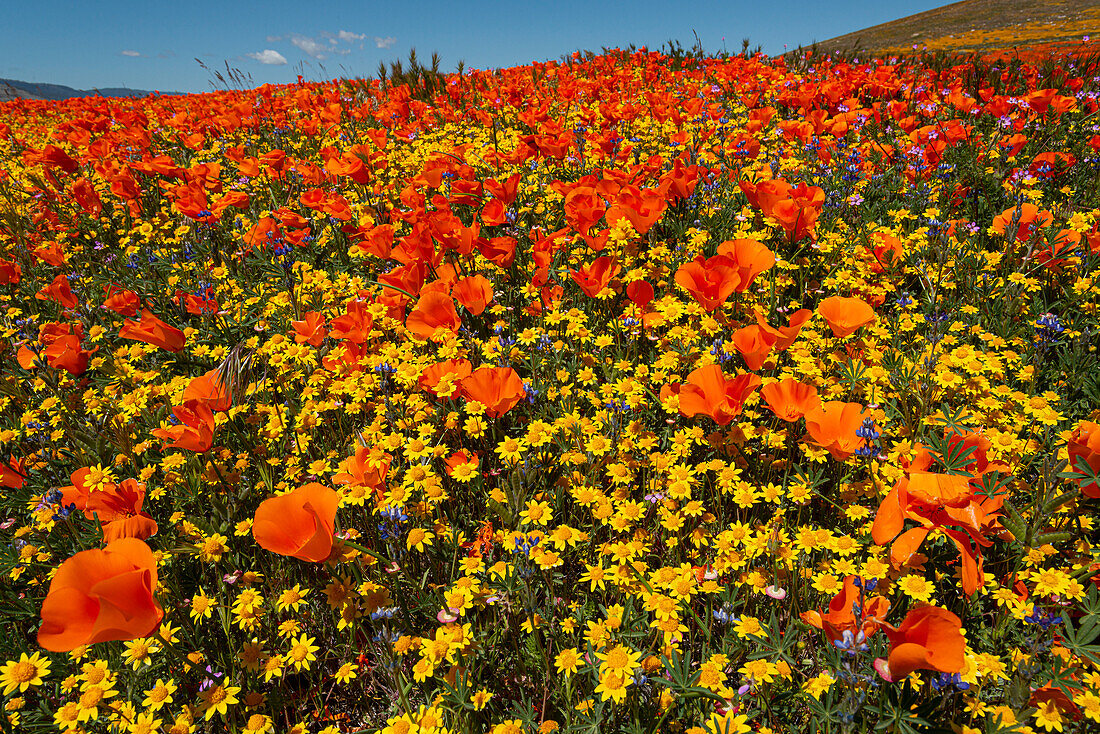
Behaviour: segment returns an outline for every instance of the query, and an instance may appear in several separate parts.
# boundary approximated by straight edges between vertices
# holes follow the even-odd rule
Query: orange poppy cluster
[[[875,676],[923,698],[952,685],[972,726],[1031,685],[1039,715],[1100,719],[1100,681],[1088,656],[1038,640],[1059,619],[1077,619],[1099,569],[1091,558],[1091,503],[1100,497],[1100,431],[1079,366],[1093,359],[1100,213],[1074,189],[1100,148],[1071,125],[1100,110],[1084,72],[1016,66],[988,79],[969,66],[734,57],[679,60],[642,50],[442,77],[439,85],[333,82],[148,100],[0,103],[0,196],[18,189],[17,216],[0,222],[1,360],[18,381],[0,393],[0,476],[20,593],[40,604],[39,646],[125,662],[126,704],[81,703],[86,664],[50,694],[63,730],[94,721],[136,733],[174,704],[175,734],[220,717],[228,728],[267,732],[301,714],[320,690],[326,702],[294,731],[343,732],[360,719],[386,723],[383,732],[519,731],[515,711],[537,711],[540,732],[612,721],[643,730],[748,731],[748,711],[759,711],[759,728],[821,729],[811,697],[834,709],[860,700],[859,726],[882,728],[893,687],[858,690]],[[144,674],[179,680],[190,701],[143,700]],[[347,685],[358,671],[397,698],[383,711]],[[39,686],[14,660],[0,684]],[[800,666],[772,641],[799,637]],[[1007,648],[1010,627],[1035,644]],[[123,640],[126,651],[88,645]]]

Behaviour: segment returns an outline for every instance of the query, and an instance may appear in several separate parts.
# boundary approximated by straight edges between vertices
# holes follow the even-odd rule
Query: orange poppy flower
[[[842,461],[851,456],[865,441],[855,434],[865,419],[871,417],[861,404],[835,401],[822,404],[817,408],[808,412],[805,416],[809,442],[827,450],[834,459]]]
[[[291,326],[294,331],[294,341],[299,344],[306,343],[312,346],[320,346],[327,334],[324,316],[316,312],[306,312],[300,321],[291,321]]]
[[[151,344],[167,351],[176,352],[182,350],[185,343],[185,336],[182,331],[169,325],[155,316],[148,309],[142,309],[140,321],[126,320],[118,333],[121,338],[133,340]]]
[[[505,236],[486,239],[482,238],[476,243],[479,251],[484,257],[499,267],[504,268],[510,267],[514,261],[517,242],[515,238]]]
[[[316,483],[310,483],[301,486],[291,492],[264,500],[256,510],[252,530],[255,540],[262,548],[275,553],[311,562],[323,562],[331,553],[336,512],[339,502],[338,494],[332,489]]]
[[[836,337],[841,338],[847,337],[862,327],[874,321],[876,317],[874,310],[865,302],[858,298],[850,298],[835,296],[823,300],[818,306],[817,311],[826,321]]]
[[[672,395],[679,395],[679,412],[687,418],[702,414],[709,416],[720,426],[729,424],[740,412],[744,403],[760,383],[760,377],[748,373],[735,376],[731,379],[726,377],[719,365],[713,364],[698,368],[689,373],[684,383],[663,386],[660,395],[662,401],[666,400]]]
[[[931,670],[946,673],[957,673],[962,671],[965,665],[965,639],[961,630],[961,620],[948,610],[929,605],[916,607],[909,611],[900,626],[896,628],[884,623],[881,628],[890,640],[891,646],[885,665],[880,659],[876,661],[876,667],[887,681],[900,681],[916,670]]]
[[[45,649],[57,652],[68,652],[82,645],[108,641],[133,639],[151,634],[163,620],[164,612],[152,593],[157,585],[157,566],[153,551],[141,540],[134,538],[122,538],[108,543],[105,548],[79,552],[61,564],[54,576],[41,610],[42,625],[38,633],[38,644]]]
[[[640,308],[644,308],[654,299],[654,290],[652,285],[645,281],[633,281],[626,286],[626,294],[631,301]]]
[[[771,383],[761,388],[761,394],[774,414],[781,419],[788,422],[794,422],[808,413],[820,407],[821,401],[816,387],[802,383],[794,379],[788,379]]]
[[[1035,230],[1050,226],[1053,221],[1053,215],[1048,211],[1039,209],[1033,203],[1023,203],[1008,209],[993,218],[991,228],[995,233],[1004,235],[1010,226],[1015,224],[1016,230],[1013,239],[1017,241],[1029,239]]]
[[[583,265],[578,271],[570,271],[571,277],[587,296],[594,298],[599,294],[621,270],[621,266],[607,256],[602,256],[590,264]]]
[[[730,295],[738,290],[741,280],[738,267],[731,259],[723,255],[716,255],[708,259],[699,256],[679,268],[675,275],[675,282],[686,290],[707,312],[712,312],[720,308]]]
[[[213,441],[214,420],[211,408],[206,401],[192,400],[173,408],[172,413],[181,424],[152,430],[152,435],[164,440],[164,448],[180,448],[200,453],[210,449]]]
[[[494,293],[491,282],[482,275],[475,275],[460,279],[455,284],[452,290],[455,299],[473,315],[480,315],[494,299]]]
[[[454,399],[458,397],[458,382],[472,373],[472,365],[468,360],[460,359],[452,359],[437,363],[427,367],[418,379],[418,384],[421,389],[443,399]],[[440,395],[439,390],[440,382],[446,375],[451,375],[455,389],[446,395]]]
[[[109,310],[126,317],[132,317],[136,315],[140,304],[140,300],[138,294],[131,290],[122,289],[116,286],[106,286],[106,296],[103,304],[103,308]]]
[[[12,285],[20,283],[22,272],[21,267],[18,262],[0,259],[0,284]]]
[[[1093,474],[1100,474],[1100,424],[1082,419],[1074,429],[1069,438],[1067,447],[1069,455],[1069,470],[1080,472],[1087,466]],[[1085,479],[1076,479],[1083,495],[1093,498],[1100,498],[1100,485]]]
[[[577,186],[566,194],[564,202],[564,209],[567,222],[579,233],[587,236],[592,226],[602,218],[607,211],[604,202],[591,186]]]
[[[477,401],[485,406],[485,415],[492,417],[501,417],[519,403],[527,394],[520,376],[510,367],[495,368],[491,367],[481,367],[460,381],[460,387],[463,397],[468,401]]]
[[[76,307],[79,303],[77,298],[72,292],[70,283],[67,277],[63,274],[58,274],[49,285],[43,287],[35,296],[37,300],[52,300],[58,303],[65,309],[71,309]]]
[[[800,614],[802,621],[825,632],[830,641],[844,640],[846,631],[853,637],[862,631],[866,637],[870,637],[877,631],[890,607],[890,603],[885,597],[877,596],[868,599],[866,591],[856,585],[857,576],[847,576],[844,581],[843,587],[830,602],[828,611],[812,610]],[[859,616],[854,612],[859,609]]]
[[[954,543],[961,556],[961,585],[965,594],[972,595],[983,582],[983,557],[981,548],[992,543],[984,537],[998,530],[997,518],[1004,501],[1004,495],[987,496],[975,492],[975,478],[959,475],[913,472],[899,480],[881,502],[872,526],[872,539],[879,545],[891,544],[891,562],[896,568],[908,564],[929,534],[937,528]],[[918,526],[904,531],[905,520],[917,521]]]
[[[22,460],[12,459],[5,462],[0,462],[0,486],[16,489],[21,489],[25,484],[26,476],[24,466]]]
[[[196,378],[192,379],[183,393],[181,401],[185,404],[191,400],[205,402],[212,412],[223,412],[228,411],[232,404],[232,399],[226,387],[219,378],[217,369],[213,369]]]
[[[475,470],[480,463],[480,458],[476,452],[470,452],[464,449],[459,449],[446,458],[445,463],[448,475],[453,477],[456,468],[465,464],[473,463]]]
[[[737,292],[744,292],[750,287],[757,276],[774,266],[776,260],[774,254],[768,247],[756,240],[750,239],[738,239],[723,242],[718,248],[718,254],[728,257],[733,263],[738,273],[740,281],[736,288]]]
[[[334,475],[332,479],[334,484],[347,485],[353,487],[364,487],[373,490],[379,497],[385,488],[385,484],[392,458],[390,454],[359,445],[353,455],[343,460],[340,465],[341,472]]]
[[[368,311],[368,303],[360,298],[347,302],[345,309],[345,314],[333,319],[331,323],[331,330],[329,334],[332,338],[359,344],[366,343],[373,327],[373,318]],[[323,321],[322,317],[316,316],[311,319],[310,314],[306,314],[306,323],[300,328],[309,329],[312,321],[313,327],[309,332],[310,339],[315,339]],[[295,326],[296,331],[301,334],[306,333]],[[292,322],[293,327],[296,323],[302,322]]]
[[[748,369],[755,371],[761,368],[775,345],[777,338],[773,333],[766,331],[757,325],[752,325],[735,330],[732,335],[731,340],[734,346],[743,358]]]
[[[58,369],[62,369],[75,376],[83,373],[87,369],[88,359],[92,353],[81,349],[80,337],[74,335],[66,335],[55,339],[44,348],[43,353],[49,366]]]
[[[429,291],[423,293],[414,308],[409,314],[406,320],[406,328],[421,339],[432,339],[439,328],[456,333],[462,324],[453,300],[447,294],[436,291]]]
[[[120,538],[135,538],[143,540],[157,533],[159,529],[157,524],[148,513],[141,511],[145,495],[145,484],[130,478],[107,489],[90,493],[83,508],[86,518],[97,517],[102,526],[104,540],[109,543]]]
[[[758,325],[763,329],[776,335],[775,349],[780,352],[786,351],[794,342],[797,338],[803,325],[811,318],[812,312],[807,309],[801,309],[790,315],[787,327],[771,327],[761,312],[757,311],[756,316]]]

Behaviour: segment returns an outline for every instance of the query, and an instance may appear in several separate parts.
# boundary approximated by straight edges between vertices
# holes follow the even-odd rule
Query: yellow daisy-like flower
[[[523,722],[519,719],[515,719],[513,720],[507,720],[499,724],[495,725],[491,731],[491,734],[523,734]]]
[[[479,711],[484,709],[492,698],[494,694],[486,689],[480,689],[471,696],[471,704],[475,710]]]
[[[706,725],[706,731],[715,734],[745,734],[751,730],[747,723],[747,717],[739,714],[729,714],[721,715],[717,713],[713,713],[708,721]]]
[[[167,705],[170,705],[173,701],[173,694],[177,690],[177,686],[171,678],[166,681],[158,678],[154,687],[145,691],[145,698],[142,703],[144,707],[154,712]]]
[[[597,657],[602,661],[600,666],[601,674],[605,671],[622,672],[628,679],[639,666],[640,654],[622,645],[617,645],[602,653],[597,653]]]
[[[581,661],[581,657],[577,649],[571,648],[560,651],[555,660],[555,665],[559,673],[563,673],[567,675],[572,675],[576,672]]]
[[[620,703],[625,699],[627,692],[627,688],[631,682],[630,677],[622,672],[612,670],[608,670],[600,674],[599,683],[594,692],[601,694],[602,700],[612,699],[615,703]]]
[[[917,601],[929,601],[934,593],[934,585],[924,577],[916,574],[909,574],[898,581],[897,583],[900,589],[908,596]]]
[[[50,672],[50,662],[36,651],[31,657],[24,652],[18,661],[9,661],[0,668],[0,685],[4,685],[3,694],[8,695],[17,690],[21,693],[26,691],[29,687],[43,685],[43,679]]]
[[[309,663],[315,661],[316,657],[314,653],[321,648],[313,644],[315,639],[302,634],[294,643],[289,651],[285,654],[285,660],[287,664],[293,664],[296,670],[304,669],[309,671]]]
[[[535,501],[528,501],[526,505],[526,509],[520,513],[522,520],[522,524],[533,524],[541,526],[547,525],[551,520],[553,514],[548,503]]]
[[[137,638],[137,639],[125,642],[124,644],[126,651],[124,658],[124,662],[130,664],[134,670],[147,666],[152,664],[152,655],[160,651],[160,647],[151,638]]]
[[[352,679],[357,677],[358,665],[348,662],[342,665],[334,674],[334,678],[338,683],[345,684],[349,682]]]
[[[272,718],[262,714],[257,713],[250,716],[243,730],[248,734],[266,734],[274,730],[274,722]]]
[[[305,599],[308,594],[308,589],[302,590],[299,584],[295,584],[295,586],[283,591],[276,602],[277,611],[283,612],[289,610],[297,612],[301,604]]]
[[[236,694],[240,692],[240,687],[230,686],[223,686],[219,684],[199,693],[200,703],[200,708],[204,713],[204,719],[209,720],[216,715],[226,716],[229,706],[237,704],[238,700]]]
[[[1037,710],[1033,715],[1038,726],[1050,731],[1056,730],[1060,732],[1064,730],[1062,713],[1054,701],[1046,701],[1040,703]]]
[[[407,549],[411,551],[414,547],[418,551],[424,551],[426,546],[431,545],[435,536],[432,532],[421,528],[414,528],[409,531],[406,541]]]

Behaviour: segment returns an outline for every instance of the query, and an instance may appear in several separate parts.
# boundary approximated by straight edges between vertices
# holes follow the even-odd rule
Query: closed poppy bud
[[[836,296],[823,300],[819,305],[817,311],[826,321],[836,337],[841,338],[849,336],[863,326],[873,322],[876,317],[873,309],[865,302],[860,299]]]
[[[885,665],[877,664],[880,674],[889,681],[900,681],[915,670],[931,670],[947,673],[957,673],[962,671],[965,665],[965,640],[961,631],[961,620],[951,612],[935,606],[922,606],[910,610],[898,629],[883,623],[882,628],[892,645]]]
[[[654,290],[652,285],[645,281],[632,281],[626,288],[626,294],[631,301],[640,308],[644,308],[654,299]]]
[[[38,633],[38,644],[46,650],[64,652],[83,645],[116,640],[129,640],[150,635],[163,620],[164,612],[152,593],[157,585],[157,566],[153,551],[141,539],[123,538],[109,543],[105,548],[79,552],[61,564],[52,580],[41,610],[43,623]]]
[[[327,559],[332,549],[335,524],[335,516],[339,501],[337,493],[332,489],[316,483],[308,483],[288,493],[267,499],[257,508],[252,528],[254,538],[261,547],[272,552],[310,562],[322,562]]]

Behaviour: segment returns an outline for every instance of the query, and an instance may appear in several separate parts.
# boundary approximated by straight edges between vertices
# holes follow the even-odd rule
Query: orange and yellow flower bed
[[[626,50],[493,71],[288,85],[188,96],[0,104],[0,536],[2,547],[0,674],[6,730],[79,732],[510,733],[518,732],[1091,731],[1100,724],[1100,482],[1100,61],[1085,56],[993,61],[708,58]]]

